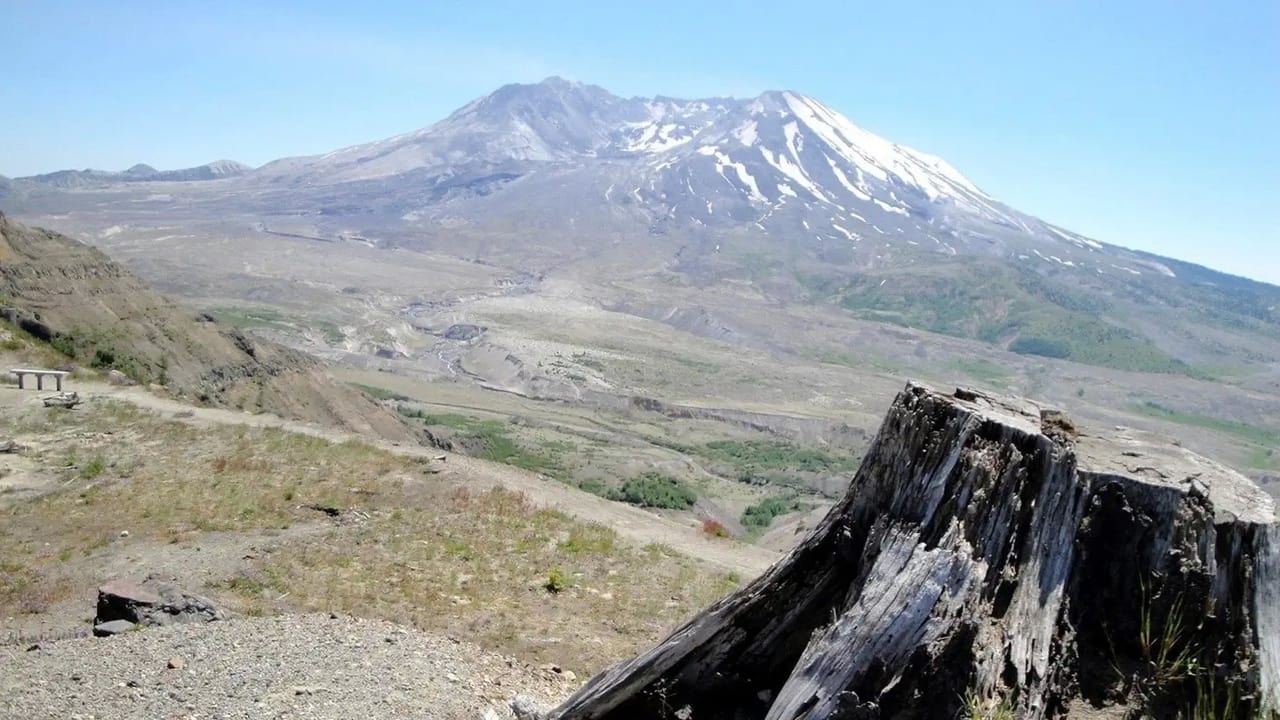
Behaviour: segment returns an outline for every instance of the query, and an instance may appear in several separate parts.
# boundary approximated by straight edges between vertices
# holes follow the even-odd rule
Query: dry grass
[[[476,492],[461,486],[465,478],[443,480],[421,462],[356,443],[337,444],[276,430],[241,427],[197,428],[143,413],[120,403],[94,402],[67,414],[34,409],[0,418],[0,433],[40,438],[47,449],[38,454],[43,470],[55,478],[56,491],[0,512],[0,616],[39,611],[94,581],[84,575],[98,559],[142,542],[160,545],[206,541],[214,533],[280,530],[281,548],[252,562],[252,570],[229,572],[220,588],[206,589],[245,612],[323,610],[390,619],[474,640],[486,647],[592,672],[654,641],[683,618],[737,585],[737,577],[708,569],[661,546],[635,548],[624,545],[612,530],[531,506],[522,495],[500,490]],[[556,594],[546,589],[553,568],[562,572],[566,585]],[[310,507],[336,508],[336,520]],[[88,461],[100,464],[93,474],[82,471]],[[116,546],[124,529],[129,530],[128,544]]]
[[[357,527],[335,529],[324,537],[291,546],[261,564],[260,587],[241,593],[270,607],[270,597],[285,593],[291,606],[385,618],[455,635],[527,658],[562,664],[578,671],[593,672],[656,640],[680,619],[737,586],[737,577],[708,571],[661,548],[634,549],[622,545],[611,529],[578,522],[556,511],[535,509],[520,495],[499,489],[478,494],[456,487],[429,506],[381,511]],[[548,590],[548,577],[560,573],[559,591]]]

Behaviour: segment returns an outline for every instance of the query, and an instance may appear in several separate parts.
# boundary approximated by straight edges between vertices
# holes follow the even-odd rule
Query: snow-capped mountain
[[[515,215],[535,214],[541,227],[554,227],[559,217],[565,234],[588,240],[591,234],[764,233],[796,246],[807,243],[828,252],[843,243],[853,249],[882,241],[945,254],[980,252],[1069,267],[1084,266],[1105,274],[1173,272],[1153,259],[1111,247],[1051,225],[1004,205],[939,157],[892,142],[861,127],[817,99],[793,92],[768,92],[752,99],[621,98],[595,86],[554,78],[532,85],[509,85],[468,104],[434,125],[406,134],[321,155],[278,160],[245,177],[260,188],[287,188],[294,202],[309,192],[319,213],[335,219],[355,213],[363,224],[388,222],[429,229],[444,220],[480,229],[496,219],[507,225]]]

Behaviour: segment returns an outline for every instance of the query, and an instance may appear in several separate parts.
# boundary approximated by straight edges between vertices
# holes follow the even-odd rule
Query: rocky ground
[[[0,693],[3,718],[66,719],[184,718],[195,719],[269,718],[344,720],[363,717],[469,719],[513,717],[508,704],[517,695],[547,707],[567,696],[578,683],[571,674],[531,666],[460,641],[426,634],[387,622],[325,615],[292,615],[148,628],[108,638],[77,638],[24,647],[0,645]]]

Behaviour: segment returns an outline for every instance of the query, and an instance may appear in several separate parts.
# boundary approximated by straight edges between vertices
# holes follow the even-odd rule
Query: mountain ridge
[[[251,172],[253,168],[237,161],[222,159],[194,167],[162,171],[144,163],[138,163],[120,172],[99,170],[89,168],[81,170],[68,169],[30,176],[14,178],[14,180],[51,185],[56,187],[71,188],[107,184],[115,182],[176,182],[213,180],[240,176]]]

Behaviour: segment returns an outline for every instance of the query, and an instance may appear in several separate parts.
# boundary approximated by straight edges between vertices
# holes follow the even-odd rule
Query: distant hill
[[[248,335],[181,306],[149,288],[100,251],[59,234],[22,225],[0,214],[0,310],[24,329],[81,364],[116,369],[141,382],[162,384],[176,393],[204,403],[267,412],[407,441],[416,437],[394,415],[330,376],[311,356]]]
[[[74,188],[125,182],[153,182],[162,181],[177,182],[214,180],[240,176],[252,171],[252,167],[230,160],[220,160],[190,168],[162,171],[145,164],[137,164],[121,172],[114,172],[90,169],[80,170],[62,170],[44,174],[19,178],[19,180],[64,188]]]

